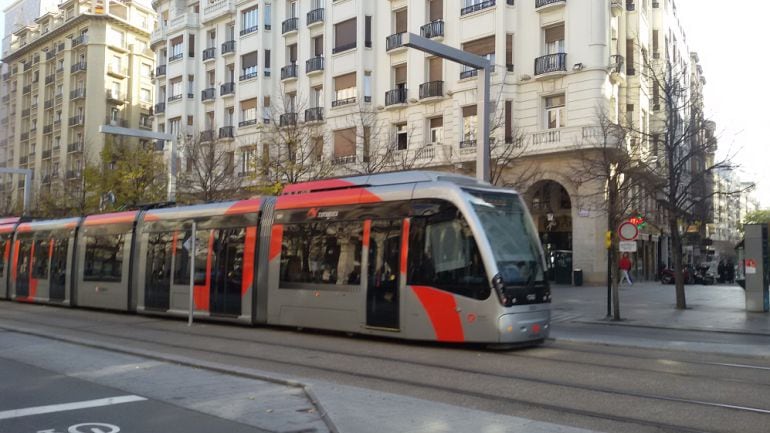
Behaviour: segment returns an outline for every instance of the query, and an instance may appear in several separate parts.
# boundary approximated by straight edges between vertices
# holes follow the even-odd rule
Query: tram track
[[[536,408],[557,413],[569,413],[575,415],[643,426],[670,431],[705,431],[677,424],[650,420],[638,417],[618,415],[532,400],[444,384],[433,383],[406,377],[395,377],[391,374],[354,371],[311,362],[295,361],[262,355],[238,353],[231,350],[217,350],[210,347],[203,348],[169,341],[149,341],[145,338],[138,338],[92,329],[78,328],[69,331],[112,339],[117,338],[135,343],[146,344],[217,357],[229,357],[252,363],[273,363],[347,377],[353,382],[364,380],[377,381],[390,384],[397,384],[418,389],[453,394],[485,401]],[[662,403],[692,406],[730,412],[734,415],[738,413],[765,416],[770,415],[770,410],[715,401],[709,401],[611,389],[605,387],[582,385],[563,381],[529,377],[524,375],[501,374],[435,363],[422,362],[385,356],[316,348],[297,345],[233,337],[214,336],[198,333],[149,327],[151,332],[166,333],[171,340],[177,334],[223,340],[232,343],[249,343],[289,349],[316,352],[323,355],[353,357],[362,362],[379,362],[394,363],[433,370],[441,369],[442,373],[461,375],[477,375],[485,379],[522,382],[532,386],[564,388],[572,391],[608,395],[613,397]],[[55,326],[17,318],[9,319],[26,325]],[[739,367],[727,364],[724,368],[745,368],[745,364]],[[506,356],[520,356],[506,352]],[[664,371],[656,373],[671,374]],[[208,341],[199,341],[205,345]]]

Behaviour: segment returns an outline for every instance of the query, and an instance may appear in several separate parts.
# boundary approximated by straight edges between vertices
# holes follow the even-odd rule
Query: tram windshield
[[[518,195],[510,193],[465,189],[470,196],[470,201],[481,223],[495,258],[500,275],[506,287],[517,286],[530,286],[544,281],[543,263],[538,245],[538,239],[534,228]]]

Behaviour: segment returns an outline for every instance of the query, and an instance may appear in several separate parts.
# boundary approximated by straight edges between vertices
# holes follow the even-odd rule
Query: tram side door
[[[214,262],[212,268],[211,285],[210,289],[211,313],[224,315],[237,316],[241,314],[241,297],[243,266],[243,259],[245,243],[245,228],[225,229],[215,230],[213,250]]]
[[[401,232],[402,220],[375,220],[371,222],[367,276],[367,293],[366,322],[367,326],[394,329],[400,329],[400,314],[399,310],[400,290],[399,286],[401,243],[402,237]]]
[[[52,252],[50,265],[49,282],[49,299],[55,301],[63,301],[65,297],[67,270],[67,261],[69,242],[69,238],[51,238],[52,248]]]
[[[170,233],[150,233],[148,237],[147,257],[145,273],[146,282],[145,287],[145,298],[144,300],[145,308],[164,311],[168,310],[170,301],[171,265],[171,258],[172,236]]]
[[[31,259],[31,250],[32,240],[26,240],[17,241],[19,246],[18,251],[14,252],[17,256],[17,263],[15,287],[15,296],[18,298],[24,298],[29,296],[30,263]]]

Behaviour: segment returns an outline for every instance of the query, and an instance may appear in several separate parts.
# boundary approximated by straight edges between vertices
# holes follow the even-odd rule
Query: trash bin
[[[577,268],[573,270],[573,284],[576,286],[582,286],[583,282],[583,276],[582,269]]]

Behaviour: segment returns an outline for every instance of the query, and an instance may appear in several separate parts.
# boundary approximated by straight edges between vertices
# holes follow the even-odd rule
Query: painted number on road
[[[67,428],[67,433],[116,433],[120,432],[120,428],[114,425],[105,423],[80,423],[82,424],[73,425]],[[38,433],[61,433],[54,429],[44,430],[36,432]]]

